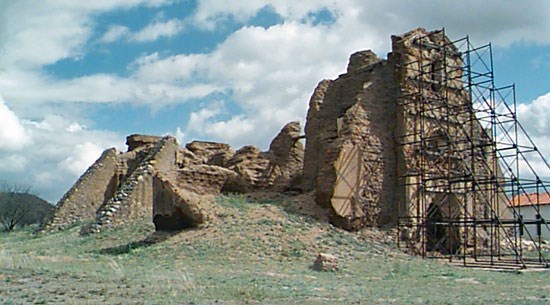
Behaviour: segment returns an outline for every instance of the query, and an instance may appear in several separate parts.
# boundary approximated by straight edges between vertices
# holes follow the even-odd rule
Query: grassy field
[[[37,237],[33,237],[31,229],[0,235],[0,304],[550,304],[550,278],[547,272],[510,273],[478,270],[452,266],[440,261],[424,260],[400,253],[386,234],[371,230],[352,234],[327,225],[322,216],[313,217],[302,211],[297,201],[283,199],[249,202],[242,196],[220,198],[212,222],[200,228],[173,235],[155,234],[151,221],[145,220],[90,236],[80,237],[78,227],[62,232]],[[318,252],[338,255],[340,269],[335,272],[317,272],[310,268]]]

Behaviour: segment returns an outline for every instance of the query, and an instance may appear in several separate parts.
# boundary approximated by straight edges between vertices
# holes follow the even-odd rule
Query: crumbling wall
[[[190,165],[177,171],[176,176],[177,183],[179,187],[201,195],[219,195],[228,181],[237,179],[237,174],[235,172],[219,166],[203,164],[197,165]]]
[[[235,153],[228,144],[224,143],[211,142],[205,141],[193,141],[185,145],[185,148],[193,154],[193,158],[197,160],[200,163],[204,164],[222,166],[226,166],[227,161],[232,157]]]
[[[394,126],[395,110],[395,89],[393,85],[393,66],[378,58],[370,50],[352,54],[347,73],[330,82],[324,81],[319,85],[312,99],[305,130],[306,134],[306,144],[304,174],[305,179],[315,179],[315,184],[305,182],[305,189],[316,186],[315,199],[318,204],[331,209],[333,223],[350,230],[361,228],[367,224],[372,225],[383,224],[389,222],[392,214],[386,203],[394,201],[394,190],[396,181],[395,164]],[[339,187],[347,184],[349,194],[343,195],[344,188]],[[361,166],[361,169],[354,170],[349,167]],[[353,157],[348,156],[349,151],[353,153]],[[363,175],[358,180],[357,174]]]
[[[338,226],[351,230],[367,226],[396,225],[399,217],[410,217],[423,222],[431,205],[436,212],[442,205],[453,211],[462,211],[456,215],[445,212],[454,218],[489,215],[495,199],[487,198],[491,193],[480,188],[472,193],[468,183],[449,182],[451,176],[462,177],[473,171],[478,181],[489,181],[502,175],[498,165],[490,137],[473,115],[471,101],[467,90],[463,86],[462,55],[441,31],[428,32],[421,28],[392,38],[392,51],[386,60],[379,59],[372,51],[361,51],[351,55],[346,73],[333,80],[322,80],[311,97],[305,130],[306,142],[302,188],[306,191],[315,190],[315,201],[321,206],[329,208],[332,214],[331,221]],[[453,193],[452,204],[440,198],[441,194]]]
[[[274,191],[282,191],[290,189],[298,189],[302,173],[304,154],[304,149],[303,144],[299,141],[301,134],[301,130],[300,123],[296,121],[286,124],[275,138],[271,142],[268,152],[269,165],[265,174],[266,183],[269,188]]]
[[[462,55],[441,31],[429,32],[423,29],[417,29],[399,36],[392,36],[392,49],[396,62],[396,85],[399,89],[397,139],[401,145],[398,154],[399,186],[398,190],[399,216],[409,217],[409,225],[414,228],[409,237],[409,241],[416,241],[427,251],[435,250],[447,254],[452,254],[474,245],[480,248],[487,242],[490,232],[483,226],[455,225],[459,223],[471,223],[481,219],[489,219],[502,213],[495,208],[504,204],[498,201],[504,201],[503,189],[498,196],[494,193],[498,187],[497,181],[503,178],[496,155],[495,143],[476,117],[468,90],[463,85],[463,66]],[[426,232],[425,241],[421,236],[425,227]]]
[[[115,148],[111,148],[104,151],[94,164],[91,165],[86,171],[57,203],[55,211],[52,216],[44,221],[40,226],[39,231],[52,231],[64,229],[76,223],[94,219],[96,210],[110,198],[116,191],[118,184],[117,168],[118,164],[117,152]]]
[[[153,147],[162,137],[150,135],[133,134],[126,137],[126,144],[128,148],[128,152],[134,151],[136,149],[140,148],[140,149]]]
[[[306,145],[304,153],[304,163],[301,183],[300,186],[302,190],[307,192],[315,190],[317,186],[317,178],[319,166],[318,162],[324,153],[321,149],[321,144],[326,140],[321,137],[325,134],[318,131],[324,128],[324,120],[320,113],[323,102],[327,91],[332,81],[330,80],[322,80],[315,89],[310,99],[305,128],[306,140]]]
[[[300,127],[298,122],[293,122],[286,125],[275,139],[266,153],[253,146],[246,146],[235,152],[227,144],[211,142],[194,141],[181,148],[174,137],[161,137],[134,134],[127,137],[128,151],[117,155],[114,149],[106,151],[102,156],[78,181],[62,200],[53,219],[45,224],[44,228],[55,228],[60,229],[75,221],[90,220],[94,222],[81,227],[81,234],[99,232],[102,228],[116,226],[136,218],[152,216],[154,187],[153,176],[162,175],[162,181],[157,183],[162,199],[167,183],[183,192],[197,196],[216,195],[223,191],[285,190],[290,188],[301,174],[303,155],[303,148],[300,142]]]
[[[164,137],[153,146],[137,168],[126,178],[126,180],[119,188],[112,198],[98,209],[96,213],[95,221],[92,225],[82,228],[81,233],[86,234],[99,232],[102,228],[116,226],[132,220],[147,216],[152,217],[153,190],[153,177],[157,170],[170,174],[175,172],[176,168],[176,153],[178,146],[176,139],[172,137]]]
[[[264,175],[269,165],[269,159],[267,153],[261,151],[261,150],[254,146],[249,145],[241,148],[227,161],[226,168],[233,171],[238,175],[237,180],[230,184],[226,190],[232,192],[247,192],[259,188],[265,187],[266,183]]]
[[[153,221],[156,230],[168,231],[185,229],[195,227],[206,221],[208,217],[208,213],[204,208],[204,202],[212,198],[200,195],[194,192],[179,187],[172,178],[168,177],[161,173],[159,173],[153,177]]]

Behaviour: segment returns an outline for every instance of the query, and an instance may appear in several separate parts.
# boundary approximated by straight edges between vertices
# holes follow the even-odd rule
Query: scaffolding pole
[[[491,43],[475,48],[467,37],[454,41],[447,41],[444,30],[414,39],[414,59],[400,65],[402,80],[398,106],[402,114],[403,128],[396,138],[403,152],[402,160],[404,169],[400,176],[400,187],[405,190],[405,202],[398,205],[407,207],[398,218],[399,246],[423,257],[438,257],[460,262],[466,266],[487,266],[501,268],[549,267],[548,258],[542,249],[541,228],[548,228],[548,223],[540,214],[540,194],[548,193],[550,184],[539,177],[533,164],[534,159],[550,170],[548,163],[518,120],[516,113],[517,107],[514,85],[499,88],[495,86]],[[536,212],[536,218],[526,220],[516,199],[526,195]],[[524,250],[526,241],[532,245],[529,254]]]

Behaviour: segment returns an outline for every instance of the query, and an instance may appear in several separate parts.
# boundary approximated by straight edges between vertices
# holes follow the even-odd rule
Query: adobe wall
[[[423,29],[417,29],[392,38],[392,51],[386,60],[379,59],[370,51],[362,51],[351,55],[346,73],[333,80],[322,80],[311,97],[305,130],[306,142],[302,189],[306,191],[315,190],[315,202],[331,211],[333,224],[351,230],[367,226],[396,225],[399,217],[409,217],[418,221],[425,221],[431,206],[448,219],[487,217],[494,211],[502,215],[505,198],[491,195],[496,182],[502,175],[490,136],[475,116],[468,91],[463,86],[463,68],[462,55],[441,31],[429,32]],[[471,172],[475,173],[475,180],[484,182],[454,181]],[[457,236],[466,232],[456,232]]]
[[[306,179],[314,179],[316,202],[321,206],[330,207],[333,213],[331,222],[350,230],[361,228],[366,224],[374,225],[387,223],[393,214],[387,203],[394,202],[394,192],[396,179],[394,134],[395,124],[395,108],[394,67],[386,61],[378,59],[371,51],[354,53],[351,57],[347,73],[330,82],[324,81],[319,84],[311,100],[305,131],[306,137],[304,176],[306,190],[313,186]]]
[[[281,192],[289,189],[293,189],[297,188],[302,175],[304,158],[304,148],[302,144],[299,140],[301,133],[300,123],[296,121],[286,124],[275,138],[271,142],[268,152],[268,156],[269,164],[264,174],[265,183],[272,191]]]
[[[83,234],[96,233],[107,227],[113,227],[137,219],[144,217],[152,217],[153,197],[153,177],[157,171],[163,172],[169,175],[174,175],[177,168],[176,163],[176,156],[178,148],[178,144],[175,138],[171,137],[164,137],[153,146],[139,165],[126,179],[109,201],[108,201],[97,210],[95,217],[95,222],[90,226],[82,228],[81,233]]]
[[[317,184],[317,178],[319,166],[318,161],[323,153],[323,152],[320,148],[322,141],[321,135],[318,131],[318,129],[323,127],[323,120],[320,114],[321,108],[327,91],[332,82],[331,80],[325,80],[320,81],[315,89],[310,99],[306,122],[304,129],[306,136],[306,145],[304,155],[304,162],[301,185],[300,186],[302,190],[307,192],[316,190]]]
[[[110,198],[115,193],[118,183],[117,169],[118,163],[117,152],[115,148],[111,148],[104,151],[94,164],[91,165],[86,171],[57,203],[55,212],[49,219],[42,223],[38,231],[52,231],[64,229],[74,224],[94,219],[96,210]]]
[[[428,32],[422,29],[418,29],[400,36],[392,36],[392,53],[398,63],[396,71],[396,84],[400,89],[397,114],[397,140],[401,148],[397,151],[398,157],[399,188],[397,192],[400,205],[398,209],[400,217],[410,217],[410,222],[414,225],[420,222],[433,223],[439,220],[454,221],[471,221],[505,215],[506,199],[502,188],[500,195],[496,194],[498,180],[503,178],[495,152],[495,144],[491,138],[490,131],[485,130],[475,115],[469,93],[463,86],[462,55],[441,31]],[[423,245],[427,251],[442,250],[454,253],[465,244],[475,244],[479,247],[487,242],[489,232],[479,225],[477,231],[462,225],[444,230],[451,230],[441,245],[436,245],[429,235]],[[428,224],[427,232],[431,231]]]
[[[208,212],[205,205],[206,202],[212,199],[212,197],[199,194],[180,187],[171,177],[166,177],[163,173],[159,172],[153,178],[153,221],[156,230],[160,230],[169,231],[185,229],[195,227],[205,222],[208,217]]]
[[[464,136],[460,131],[461,127],[470,130],[470,100],[461,83],[462,71],[462,60],[455,47],[450,44],[447,38],[438,33],[430,33],[424,30],[415,30],[400,36],[392,36],[392,53],[400,64],[396,70],[396,83],[401,89],[398,104],[397,131],[396,140],[402,146],[398,152],[399,192],[398,190],[399,216],[406,217],[425,215],[427,209],[432,203],[443,200],[443,195],[449,187],[444,179],[450,172],[448,158],[443,158],[442,152],[453,150],[459,151],[465,149],[465,143],[457,142],[456,147],[451,147],[451,143]],[[456,78],[456,82],[447,81],[443,84],[434,78],[439,75],[445,76],[449,80]],[[461,161],[457,159],[451,164],[458,172],[461,168]],[[446,68],[436,68],[445,55]],[[460,203],[467,200],[457,193]],[[445,45],[442,49],[433,48],[428,46]],[[465,186],[455,185],[459,189]],[[423,43],[418,42],[422,36]],[[419,186],[426,182],[424,188]],[[422,181],[429,177],[427,182]],[[439,175],[440,180],[435,179]]]
[[[181,148],[175,138],[133,134],[127,137],[128,152],[117,154],[115,149],[107,150],[79,179],[61,200],[54,217],[43,224],[41,230],[63,229],[73,223],[87,221],[93,221],[81,227],[81,234],[87,234],[101,231],[104,227],[113,227],[138,218],[152,217],[154,187],[153,178],[158,174],[162,175],[163,183],[156,183],[160,188],[166,190],[165,182],[182,191],[193,195],[186,197],[216,195],[223,191],[230,192],[242,192],[260,190],[282,191],[295,188],[301,174],[303,155],[303,148],[300,142],[300,127],[298,122],[291,122],[285,126],[271,144],[269,151],[263,152],[254,146],[246,146],[234,152],[228,144],[210,142],[194,141]]]

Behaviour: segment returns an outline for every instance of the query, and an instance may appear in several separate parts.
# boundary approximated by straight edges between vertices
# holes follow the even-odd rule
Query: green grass
[[[89,236],[79,236],[79,227],[62,232],[36,237],[32,237],[32,228],[0,236],[0,304],[546,304],[550,303],[550,284],[547,272],[509,273],[469,269],[447,265],[441,261],[425,260],[403,254],[396,250],[394,245],[373,241],[361,234],[348,233],[307,216],[288,212],[288,202],[250,203],[243,197],[233,196],[220,199],[220,208],[217,220],[202,227],[175,235],[153,235],[154,228],[147,219]],[[335,272],[317,272],[310,268],[318,252],[330,253],[339,256],[339,270]]]

